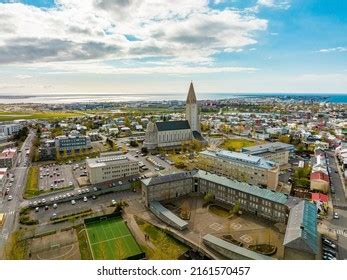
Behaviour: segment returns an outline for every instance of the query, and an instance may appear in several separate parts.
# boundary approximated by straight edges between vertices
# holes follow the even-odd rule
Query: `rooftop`
[[[195,173],[196,175],[196,171],[192,171],[188,172],[182,172],[171,174],[168,175],[155,177],[144,179],[142,181],[144,185],[148,186],[160,184],[165,182],[169,182],[178,181],[183,179],[192,178]]]
[[[228,251],[245,256],[247,258],[253,260],[275,260],[275,259],[255,252],[242,247],[238,246],[226,241],[214,236],[210,234],[206,234],[208,235],[203,236],[203,241],[211,243]]]
[[[194,177],[197,177],[203,179],[228,187],[232,189],[238,190],[251,195],[266,199],[270,201],[275,202],[281,204],[286,204],[288,199],[287,195],[279,192],[275,192],[268,189],[261,188],[257,186],[248,184],[244,182],[240,182],[235,180],[229,179],[225,177],[210,173],[205,171],[199,170]]]
[[[190,126],[187,120],[181,120],[177,121],[173,121],[157,122],[155,123],[157,127],[158,131],[164,131],[177,130],[181,130],[190,129]]]
[[[87,165],[91,168],[100,167],[104,167],[110,164],[114,165],[115,164],[122,164],[130,161],[128,157],[123,155],[121,156],[109,156],[97,158],[89,159],[86,160]]]
[[[161,203],[157,202],[151,202],[150,207],[164,216],[179,227],[179,228],[183,228],[187,227],[188,223],[177,216],[169,210],[162,205]]]
[[[264,158],[247,154],[235,152],[233,152],[225,150],[222,150],[217,152],[209,151],[204,151],[200,153],[200,154],[209,156],[222,159],[233,162],[239,162],[248,165],[255,166],[266,169],[272,169],[278,166],[277,165],[276,163],[272,161],[264,159]]]
[[[294,150],[294,146],[293,145],[280,142],[276,142],[272,143],[262,144],[260,145],[242,148],[242,150],[241,150],[243,153],[256,154],[267,152],[274,152],[280,150],[286,150],[291,151],[289,150]]]
[[[291,209],[287,225],[284,241],[284,246],[295,249],[306,251],[314,254],[318,254],[318,247],[317,240],[318,236],[317,229],[317,210],[315,204],[311,203],[307,201],[303,201]]]

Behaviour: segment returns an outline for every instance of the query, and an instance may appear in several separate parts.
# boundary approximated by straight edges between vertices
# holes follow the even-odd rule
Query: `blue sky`
[[[49,92],[56,93],[92,92],[99,93],[174,93],[185,91],[190,80],[194,80],[197,91],[219,93],[260,92],[347,93],[347,1],[337,0],[184,0],[169,1],[151,0],[30,0],[21,1],[0,0],[0,94]]]

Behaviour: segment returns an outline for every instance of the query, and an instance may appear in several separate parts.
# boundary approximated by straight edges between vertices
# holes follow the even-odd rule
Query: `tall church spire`
[[[196,131],[200,132],[200,124],[199,111],[198,107],[197,100],[193,84],[191,81],[190,85],[186,102],[186,119],[189,123],[192,131]]]
[[[189,89],[187,98],[186,103],[189,104],[193,104],[197,102],[197,101],[194,88],[192,81],[191,81]]]

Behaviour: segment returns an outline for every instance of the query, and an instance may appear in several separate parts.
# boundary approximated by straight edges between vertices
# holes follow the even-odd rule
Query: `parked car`
[[[339,217],[338,213],[334,212],[333,217],[335,219],[339,219]]]
[[[75,200],[71,200],[71,204],[74,205],[76,204],[76,201]]]
[[[111,203],[113,204],[111,205],[116,205],[116,200],[112,199]]]
[[[11,201],[13,198],[10,194],[8,197],[8,201]]]
[[[86,196],[83,198],[84,203],[85,202],[89,201],[88,200]]]

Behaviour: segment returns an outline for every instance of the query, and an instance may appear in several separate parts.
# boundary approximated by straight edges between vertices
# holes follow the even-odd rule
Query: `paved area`
[[[28,168],[26,163],[27,161],[27,157],[25,153],[26,148],[30,149],[32,145],[32,141],[34,137],[34,134],[31,130],[28,136],[21,147],[21,151],[17,157],[16,163],[10,172],[15,175],[15,179],[12,186],[9,194],[14,198],[10,201],[4,200],[0,207],[0,212],[5,213],[6,216],[4,225],[0,229],[0,259],[3,258],[2,254],[3,252],[2,247],[5,243],[11,233],[16,230],[17,225],[16,221],[19,207],[23,199],[22,196],[23,191],[26,180]]]
[[[69,186],[70,182],[75,186],[77,185],[77,181],[75,179],[73,175],[71,166],[69,165],[63,165],[52,164],[48,165],[44,165],[40,166],[39,189],[42,190],[50,190],[62,188],[67,187]]]
[[[32,239],[30,243],[30,259],[37,260],[77,260],[81,258],[80,255],[79,246],[76,231],[73,229],[66,231],[58,231],[57,233],[37,238]]]

